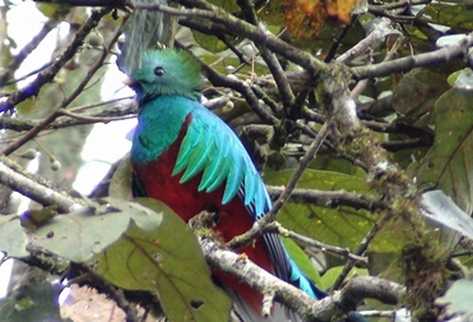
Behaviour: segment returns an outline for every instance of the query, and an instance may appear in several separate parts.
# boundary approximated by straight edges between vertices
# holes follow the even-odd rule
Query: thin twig
[[[383,215],[373,226],[368,232],[358,246],[354,253],[355,255],[360,256],[364,254],[368,247],[370,243],[379,231],[388,220],[389,216]],[[353,267],[354,267],[356,262],[350,259],[349,259],[343,268],[341,273],[337,278],[332,287],[333,290],[337,290],[341,287],[343,282],[350,272]]]
[[[461,41],[457,44],[446,47],[426,53],[404,57],[385,62],[357,67],[353,67],[351,70],[355,79],[359,80],[366,78],[381,77],[390,75],[394,73],[404,72],[417,67],[430,66],[449,62],[455,59],[465,57],[468,51],[467,49],[473,46],[473,33],[470,33]]]
[[[56,191],[41,184],[36,182],[12,169],[1,160],[0,161],[0,183],[26,196],[31,199],[40,202],[43,206],[55,205],[59,205],[61,211],[65,212],[69,212],[73,209],[75,209],[81,204],[79,200],[75,200],[62,193]]]
[[[330,191],[311,189],[294,189],[290,197],[290,202],[314,204],[325,207],[335,208],[341,206],[346,206],[358,209],[365,209],[372,212],[378,210],[386,209],[387,205],[381,201],[373,199],[358,193],[354,193],[341,190]],[[285,189],[284,187],[268,186],[266,187],[271,197],[276,198],[280,196]]]
[[[255,44],[261,53],[261,55],[264,60],[269,68],[278,87],[281,98],[286,109],[289,112],[291,108],[295,101],[295,97],[291,87],[286,77],[279,61],[275,54],[271,52],[268,48],[257,43]],[[256,26],[260,29],[263,30],[265,27],[257,21],[258,19],[252,3],[248,0],[238,0],[237,2],[240,6],[248,22]]]
[[[112,39],[108,47],[104,49],[101,55],[91,68],[88,71],[86,75],[73,92],[61,103],[59,107],[44,120],[42,121],[36,126],[30,130],[23,136],[9,145],[4,149],[0,151],[0,155],[8,155],[15,151],[37,135],[39,133],[50,125],[55,119],[61,115],[62,109],[66,107],[79,96],[95,74],[103,65],[103,63],[107,57],[109,52],[117,40],[121,33],[121,27],[119,27]]]
[[[55,28],[58,22],[57,20],[48,20],[43,26],[37,35],[34,36],[20,51],[13,59],[6,69],[4,73],[0,75],[0,87],[4,86],[6,83],[12,76],[17,69],[22,63],[29,55],[40,43],[49,33],[53,29]]]
[[[271,231],[275,231],[283,236],[288,237],[292,239],[298,244],[304,248],[308,247],[312,248],[341,257],[349,259],[356,264],[360,264],[364,266],[368,265],[368,260],[366,257],[351,253],[349,249],[327,244],[305,236],[285,228],[277,222],[272,222],[267,229]]]
[[[160,11],[168,14],[186,17],[203,18],[222,24],[227,27],[227,31],[237,35],[244,36],[259,44],[264,46],[283,56],[314,73],[322,71],[328,70],[328,65],[308,53],[281,40],[273,35],[273,34],[263,30],[226,12],[217,6],[206,3],[205,7],[209,8],[213,11],[200,9],[190,9],[176,8],[161,4],[135,4],[135,9],[143,9]],[[198,3],[202,4],[202,2],[196,0],[192,2],[194,6]],[[185,1],[177,1],[185,5],[188,3]]]
[[[111,11],[110,7],[94,11],[93,11],[91,15],[78,31],[70,44],[60,56],[55,61],[49,68],[39,73],[35,79],[27,86],[10,95],[7,100],[0,102],[0,112],[4,112],[13,109],[15,105],[30,97],[37,95],[44,84],[53,80],[56,75],[65,63],[71,59],[77,51],[90,31],[97,26],[100,19]]]
[[[271,209],[265,216],[254,223],[251,229],[240,235],[236,236],[226,244],[231,248],[237,248],[248,243],[261,234],[267,225],[275,220],[277,214],[282,207],[289,198],[306,168],[316,155],[328,135],[330,126],[330,122],[328,120],[322,127],[313,142],[304,156],[300,161],[298,166],[288,183],[284,191],[281,193]]]

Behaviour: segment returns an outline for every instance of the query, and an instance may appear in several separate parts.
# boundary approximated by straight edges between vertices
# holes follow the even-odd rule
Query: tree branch
[[[216,6],[207,3],[205,7],[210,8],[212,11],[200,9],[179,9],[159,4],[147,5],[149,4],[135,4],[134,8],[160,11],[169,14],[178,16],[198,18],[204,18],[226,26],[227,32],[246,37],[259,44],[266,47],[310,71],[314,74],[320,71],[326,71],[329,67],[324,62],[301,50],[279,39],[269,32],[264,30],[260,30],[255,26],[236,17],[228,13]],[[188,6],[188,1],[179,0],[178,2]],[[198,3],[203,3],[200,1],[192,1],[194,6]]]
[[[207,238],[200,238],[200,243],[206,258],[210,265],[223,271],[231,274],[237,277],[242,281],[263,294],[270,292],[274,292],[276,299],[284,303],[307,321],[328,321],[335,315],[343,315],[352,310],[365,298],[370,298],[377,299],[388,304],[397,304],[401,299],[405,292],[405,288],[393,282],[373,277],[357,277],[352,280],[339,292],[318,301],[314,301],[305,294],[293,286],[282,281],[253,263],[245,257],[241,256],[223,248],[213,241]]]
[[[39,44],[49,33],[51,30],[55,28],[58,22],[57,20],[48,20],[43,26],[37,35],[34,36],[20,51],[13,59],[11,63],[6,67],[6,71],[0,75],[0,87],[4,86],[5,84],[12,76],[17,69],[28,56]]]
[[[0,183],[7,186],[13,190],[18,192],[35,201],[38,202],[44,206],[57,205],[62,212],[70,212],[79,208],[83,208],[84,204],[79,200],[73,198],[63,193],[57,192],[57,191],[38,183],[27,177],[20,174],[3,162],[3,160],[0,160]]]
[[[93,11],[91,15],[78,31],[70,44],[59,57],[55,59],[54,63],[47,69],[39,73],[35,79],[30,84],[14,93],[13,93],[4,101],[0,102],[0,112],[4,112],[13,109],[15,105],[30,97],[37,95],[44,84],[53,80],[56,75],[65,63],[72,58],[82,44],[85,38],[91,30],[97,26],[101,18],[110,12],[111,8],[106,8],[94,11]]]
[[[0,155],[8,155],[15,151],[38,134],[45,129],[58,117],[62,115],[63,108],[67,107],[72,101],[79,96],[92,78],[99,69],[103,67],[103,64],[110,51],[117,40],[121,33],[121,27],[119,27],[109,44],[107,48],[104,49],[101,55],[91,68],[87,72],[84,78],[70,95],[62,102],[58,108],[45,119],[17,140],[12,143],[4,149],[0,151]],[[97,17],[101,17],[106,14],[109,10],[101,10],[105,11]],[[79,38],[78,34],[82,34],[83,26],[75,38]],[[94,23],[98,23],[98,19],[97,21]]]
[[[231,248],[237,248],[247,244],[262,233],[268,224],[275,220],[277,214],[284,204],[290,197],[298,182],[309,163],[313,160],[328,134],[330,125],[328,120],[322,127],[306,153],[300,161],[296,170],[288,182],[287,186],[274,203],[270,211],[260,219],[254,223],[251,229],[240,235],[236,236],[226,244]]]
[[[380,63],[351,68],[354,78],[357,80],[368,78],[388,76],[394,73],[404,72],[417,67],[429,66],[449,62],[454,59],[467,57],[468,50],[473,44],[473,33],[470,33],[461,41],[458,44],[449,46],[433,51],[416,55],[404,57]]]

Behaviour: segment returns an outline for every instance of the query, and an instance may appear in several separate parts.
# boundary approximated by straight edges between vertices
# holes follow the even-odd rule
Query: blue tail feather
[[[293,285],[297,287],[307,293],[311,298],[316,299],[322,299],[328,295],[320,289],[308,278],[303,274],[295,262],[288,256],[290,264],[290,271],[289,282]]]

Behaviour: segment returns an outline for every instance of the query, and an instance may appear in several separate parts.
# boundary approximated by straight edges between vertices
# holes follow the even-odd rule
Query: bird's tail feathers
[[[310,296],[315,299],[321,299],[327,296],[327,294],[316,286],[300,269],[294,261],[288,256],[290,264],[290,272],[289,283],[304,291]]]
[[[273,306],[271,316],[266,318],[255,312],[242,298],[242,297],[233,291],[227,289],[228,293],[232,299],[233,303],[232,312],[230,322],[303,322],[297,315],[282,304],[276,302]]]

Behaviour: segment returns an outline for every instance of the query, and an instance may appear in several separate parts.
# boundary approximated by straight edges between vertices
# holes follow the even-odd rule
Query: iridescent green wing
[[[198,103],[194,103],[199,105],[191,113],[191,120],[184,138],[181,144],[176,163],[173,172],[173,176],[182,173],[181,183],[187,182],[201,172],[202,177],[198,187],[199,191],[211,192],[225,185],[222,204],[229,203],[239,192],[246,205],[257,219],[269,210],[271,203],[263,182],[247,152],[234,132],[219,118]]]

